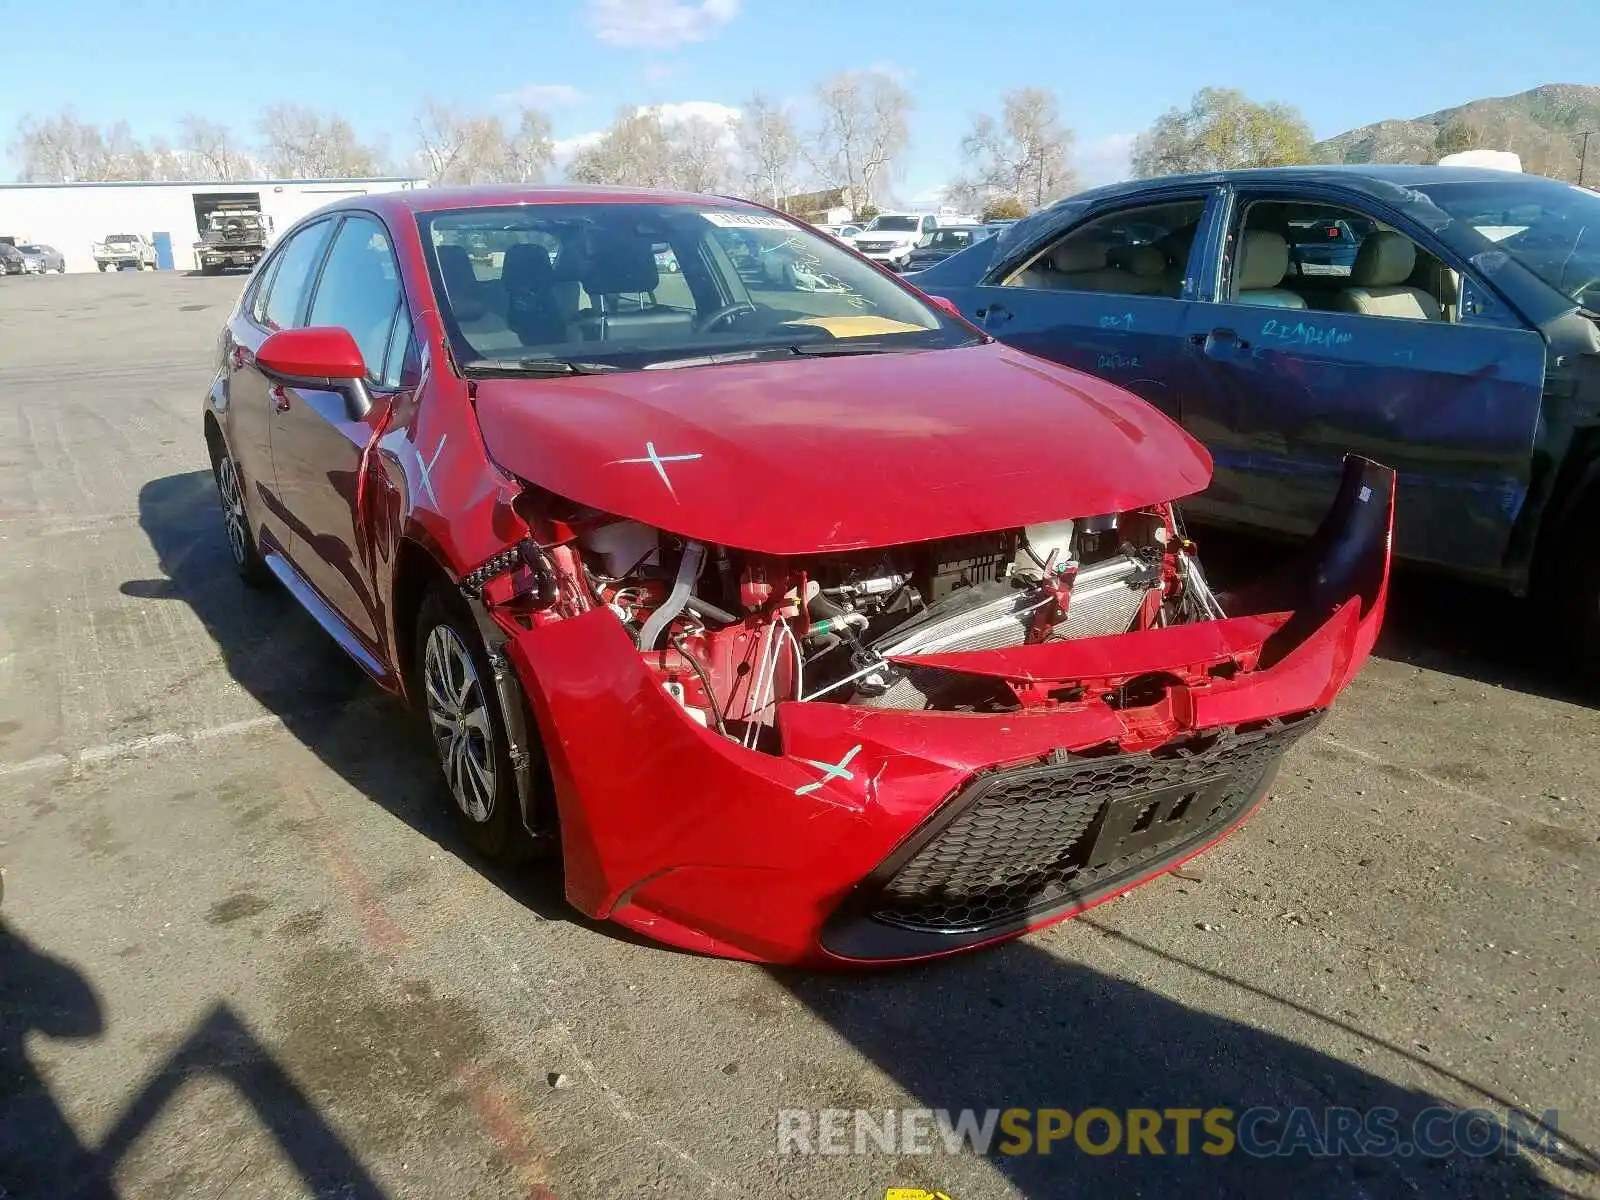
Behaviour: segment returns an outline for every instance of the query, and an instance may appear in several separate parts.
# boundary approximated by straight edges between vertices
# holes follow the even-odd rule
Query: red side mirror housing
[[[263,342],[256,354],[256,363],[266,372],[285,379],[326,381],[330,386],[364,379],[368,373],[361,352],[352,335],[345,329],[338,327],[308,327],[276,331]]]

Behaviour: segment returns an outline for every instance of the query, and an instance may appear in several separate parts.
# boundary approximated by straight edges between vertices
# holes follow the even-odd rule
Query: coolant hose
[[[736,616],[711,603],[691,594],[686,601],[687,609],[697,615],[715,621],[723,626],[738,624],[740,619]]]
[[[674,584],[667,598],[644,623],[639,636],[639,647],[644,650],[654,649],[663,632],[685,609],[704,562],[705,546],[698,542],[690,541],[685,543]]]

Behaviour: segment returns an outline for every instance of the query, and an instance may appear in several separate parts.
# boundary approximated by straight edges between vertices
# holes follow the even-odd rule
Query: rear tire
[[[258,589],[266,587],[274,578],[260,554],[244,503],[245,484],[237,466],[225,446],[219,446],[214,457],[214,474],[231,555],[237,574],[247,587]]]
[[[453,815],[465,839],[477,852],[504,864],[521,863],[532,857],[535,847],[523,826],[516,780],[509,754],[511,744],[488,657],[466,603],[439,585],[429,592],[420,609],[417,623],[414,686],[428,735],[433,743]]]

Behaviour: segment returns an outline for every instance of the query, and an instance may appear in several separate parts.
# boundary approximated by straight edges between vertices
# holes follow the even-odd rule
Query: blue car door
[[[1219,188],[1195,185],[1117,197],[1092,207],[1068,207],[1063,220],[1041,223],[1030,236],[1004,238],[980,277],[963,287],[955,270],[968,253],[978,258],[982,244],[918,276],[919,285],[954,302],[971,319],[1003,343],[1111,381],[1145,398],[1173,418],[1180,419],[1189,376],[1197,365],[1186,338],[1194,264],[1205,245]]]
[[[1310,532],[1333,500],[1344,454],[1358,452],[1397,469],[1396,550],[1404,557],[1490,574],[1500,566],[1528,487],[1545,370],[1545,342],[1426,231],[1408,227],[1398,214],[1378,211],[1373,201],[1327,188],[1243,189],[1229,199],[1224,255],[1185,314],[1185,334],[1199,366],[1195,387],[1184,395],[1183,424],[1211,450],[1216,469],[1212,486],[1187,508],[1196,516],[1291,533]],[[1324,225],[1347,220],[1364,235],[1352,263],[1301,263],[1288,244],[1309,217]]]

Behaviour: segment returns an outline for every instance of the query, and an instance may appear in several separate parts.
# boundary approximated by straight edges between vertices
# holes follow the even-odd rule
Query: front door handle
[[[1207,332],[1190,334],[1190,340],[1192,344],[1203,347],[1206,354],[1214,356],[1233,350],[1249,350],[1249,343],[1230,328],[1219,327]]]
[[[997,303],[975,311],[975,314],[986,328],[1003,323],[1011,318],[1012,314],[1010,310]]]
[[[286,390],[280,385],[274,385],[268,390],[273,402],[274,410],[280,414],[290,410],[290,402]]]

